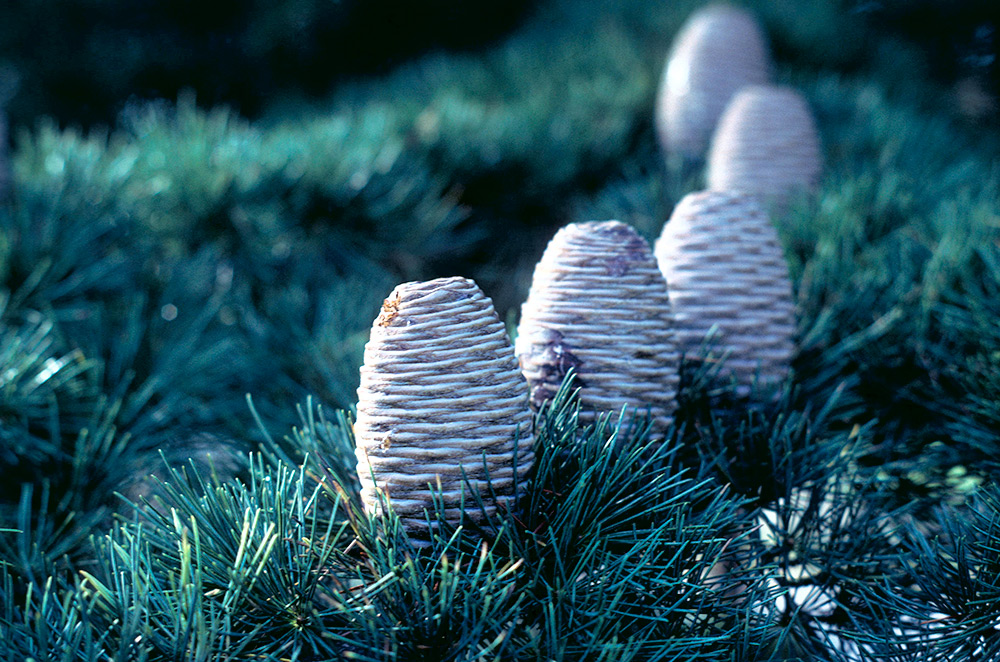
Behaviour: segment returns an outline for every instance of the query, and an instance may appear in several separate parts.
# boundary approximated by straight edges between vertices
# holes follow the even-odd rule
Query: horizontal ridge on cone
[[[787,265],[776,230],[756,200],[744,193],[708,191],[689,194],[679,202],[656,243],[655,255],[667,282],[676,323],[678,345],[686,355],[695,357],[711,328],[718,325],[718,349],[729,352],[724,370],[736,376],[741,391],[746,393],[756,374],[760,382],[777,383],[785,379],[794,353],[795,311]]]
[[[764,205],[774,205],[777,212],[783,212],[794,195],[812,193],[818,186],[822,169],[822,156],[815,122],[804,98],[793,88],[771,85],[753,85],[744,88],[734,96],[721,117],[710,147],[706,179],[708,189],[724,191],[743,191],[757,196]]]
[[[592,420],[595,412],[618,411],[626,404],[643,412],[648,408],[658,430],[662,431],[672,420],[678,383],[679,357],[674,339],[667,288],[648,243],[629,226],[617,221],[572,224],[561,229],[551,240],[535,270],[528,300],[524,303],[515,347],[519,362],[532,390],[532,404],[537,407],[555,393],[570,368],[575,370],[584,420]]]
[[[365,348],[355,431],[362,500],[367,510],[379,512],[381,491],[409,530],[427,528],[424,512],[433,508],[431,487],[440,485],[440,493],[448,518],[461,519],[459,504],[474,502],[466,490],[465,479],[475,488],[482,486],[488,469],[491,486],[499,497],[514,498],[514,452],[517,445],[517,481],[522,488],[533,460],[531,422],[527,385],[518,367],[509,338],[490,301],[473,281],[458,277],[400,284],[386,299]],[[488,511],[494,511],[494,504],[485,502]]]
[[[771,68],[770,57],[762,29],[752,15],[744,9],[727,5],[711,5],[694,12],[677,34],[665,65],[656,102],[655,118],[658,138],[662,149],[697,161],[703,158],[718,120],[734,94],[745,85],[769,82]]]

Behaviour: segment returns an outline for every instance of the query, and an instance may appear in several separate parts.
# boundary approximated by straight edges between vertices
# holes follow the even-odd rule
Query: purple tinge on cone
[[[676,323],[678,345],[687,356],[696,357],[711,327],[718,326],[717,349],[728,353],[724,372],[735,376],[740,393],[747,394],[755,378],[762,384],[777,384],[786,379],[794,351],[795,311],[787,265],[776,230],[756,200],[743,193],[710,191],[689,194],[678,204],[656,243],[655,255],[667,283]]]
[[[519,362],[532,390],[532,403],[536,408],[555,393],[570,368],[576,369],[583,421],[593,420],[595,413],[620,410],[625,405],[651,413],[657,432],[662,432],[672,421],[678,384],[679,355],[674,338],[673,321],[666,285],[647,242],[629,226],[617,221],[572,224],[563,228],[553,237],[536,267],[528,299],[524,304],[515,347]]]
[[[778,86],[756,85],[745,88],[735,95],[721,117],[710,147],[707,172],[707,189],[723,191],[744,191],[757,196],[762,203],[781,214],[795,196],[814,192],[818,185],[822,170],[822,157],[816,126],[805,99],[794,89]]]
[[[493,492],[504,501],[516,498],[526,484],[526,475],[533,461],[531,420],[527,384],[519,369],[510,340],[490,301],[472,280],[456,277],[400,284],[385,301],[365,347],[355,429],[362,500],[367,511],[380,512],[382,505],[381,492],[410,531],[426,530],[425,510],[432,511],[432,490],[439,491],[449,521],[458,524],[464,511],[475,520],[481,513],[466,488],[465,478],[474,489],[484,488],[487,468]],[[495,503],[481,490],[487,512],[495,511]],[[518,456],[515,475],[514,450]]]
[[[699,160],[703,158],[719,118],[734,94],[746,85],[770,82],[770,58],[763,31],[750,13],[743,9],[726,5],[711,5],[694,13],[678,33],[664,68],[656,103],[655,120],[660,146],[667,154],[679,154],[688,159]]]

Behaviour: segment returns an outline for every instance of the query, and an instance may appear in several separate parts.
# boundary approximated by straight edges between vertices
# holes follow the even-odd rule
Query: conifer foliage
[[[225,108],[200,109],[193,98],[130,106],[114,128],[86,133],[44,120],[14,138],[9,192],[0,204],[0,658],[14,660],[558,660],[953,660],[997,657],[999,497],[988,485],[997,481],[1000,242],[996,134],[957,121],[937,88],[896,74],[921,58],[830,3],[753,3],[775,56],[774,80],[798,90],[815,116],[823,167],[808,170],[811,193],[775,211],[767,259],[789,283],[798,317],[794,335],[784,299],[779,378],[763,386],[728,378],[724,321],[703,324],[681,354],[666,342],[648,346],[671,368],[655,375],[614,372],[615,394],[589,398],[601,378],[583,347],[531,346],[612,320],[624,329],[672,339],[670,276],[664,278],[648,245],[687,194],[704,189],[703,173],[664,168],[653,121],[657,83],[673,37],[699,2],[551,1],[510,38],[476,55],[440,54],[337,90],[323,103],[277,110],[252,124]],[[370,416],[393,408],[397,428],[422,435],[405,460],[414,465],[460,437],[408,416],[428,393],[361,376],[365,344],[380,319],[406,336],[429,321],[451,331],[483,327],[494,354],[484,358],[478,340],[455,350],[455,364],[501,359],[522,403],[501,443],[503,463],[482,452],[474,469],[431,466],[412,513],[386,499],[373,508],[357,456],[372,447]],[[551,237],[576,234],[564,263],[546,271],[590,308],[564,301],[557,327],[531,330],[545,319],[531,274]],[[453,385],[470,376],[444,360],[420,374],[421,346],[377,366]],[[463,402],[462,440],[492,435],[507,401]],[[433,296],[413,285],[379,318],[379,304],[397,282],[433,283],[452,273],[467,273]],[[534,397],[532,413],[506,336],[526,299],[516,343]],[[405,306],[425,295],[448,300],[428,317],[409,317]],[[435,408],[460,401],[458,389],[430,395]],[[750,343],[731,343],[732,369],[743,375],[737,351]],[[627,333],[615,351],[644,349]],[[572,284],[570,265],[595,278]],[[469,387],[489,391],[489,369]],[[530,370],[540,354],[549,372]]]

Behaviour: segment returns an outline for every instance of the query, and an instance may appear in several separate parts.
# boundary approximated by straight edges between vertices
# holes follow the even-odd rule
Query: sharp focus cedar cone
[[[814,191],[818,185],[822,168],[822,157],[815,123],[805,100],[797,91],[787,87],[754,85],[742,89],[732,100],[721,117],[710,147],[707,170],[707,188],[713,190],[739,190],[754,194],[765,204],[782,213],[794,196]]]
[[[794,350],[795,314],[788,269],[776,230],[757,202],[747,194],[711,191],[689,194],[678,204],[656,244],[655,255],[667,282],[676,325],[678,344],[685,354],[695,356],[713,325],[718,325],[721,349],[730,352],[725,369],[736,376],[741,392],[746,395],[756,375],[761,383],[779,383],[786,378]]]
[[[704,156],[717,121],[733,95],[745,85],[765,83],[770,80],[770,58],[762,30],[751,14],[740,8],[724,5],[711,5],[696,12],[690,17],[676,37],[662,76],[656,106],[656,127],[661,148],[668,154],[678,154],[690,160],[701,160]]]
[[[561,229],[550,242],[535,270],[528,300],[523,304],[515,351],[532,391],[532,404],[536,407],[554,394],[570,367],[576,369],[584,420],[592,419],[595,412],[620,410],[624,404],[644,410],[648,407],[659,432],[671,423],[678,383],[679,354],[676,346],[666,285],[647,242],[628,225],[615,221],[573,224]]]
[[[517,480],[520,491],[533,460],[531,422],[527,386],[517,364],[509,338],[490,301],[472,280],[457,277],[401,284],[387,297],[365,348],[355,430],[359,474],[365,508],[376,513],[381,507],[376,489],[384,493],[408,530],[426,529],[425,510],[433,510],[430,485],[439,486],[449,520],[458,523],[462,514],[460,507],[465,489],[462,468],[473,488],[485,483],[484,458],[494,492],[501,497],[514,497],[515,470],[513,460],[516,440],[518,456]],[[468,493],[464,495],[468,514],[474,518],[478,511]],[[483,494],[484,503],[489,510],[495,507]]]

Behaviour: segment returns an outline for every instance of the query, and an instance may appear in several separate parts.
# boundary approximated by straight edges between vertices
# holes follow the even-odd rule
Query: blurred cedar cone
[[[755,200],[746,194],[716,191],[690,193],[678,204],[656,243],[655,254],[666,281],[676,322],[678,346],[688,357],[696,356],[710,329],[717,324],[721,350],[729,352],[724,371],[735,376],[740,394],[747,395],[755,378],[762,384],[778,384],[786,378],[795,349],[795,312],[788,269],[776,230]]]
[[[355,430],[362,500],[367,511],[378,512],[383,508],[379,493],[383,493],[410,532],[426,531],[425,509],[433,512],[431,487],[440,492],[449,520],[457,525],[462,517],[463,495],[467,514],[476,519],[479,513],[463,482],[462,469],[473,488],[485,487],[486,465],[494,494],[515,499],[522,491],[533,460],[531,420],[527,385],[517,366],[510,340],[490,301],[473,281],[457,277],[401,284],[387,297],[365,348]],[[496,510],[483,491],[484,504],[490,514]],[[516,478],[514,466],[515,439],[518,457]]]
[[[694,13],[678,33],[664,69],[656,102],[655,119],[660,146],[666,154],[677,154],[694,162],[703,159],[716,123],[733,95],[745,85],[767,83],[770,79],[770,57],[763,32],[754,17],[744,9],[726,5],[711,5]]]
[[[574,367],[581,392],[582,420],[593,420],[595,413],[620,410],[626,404],[643,412],[649,407],[657,432],[663,432],[672,421],[679,378],[679,360],[666,285],[648,244],[632,227],[617,221],[572,224],[563,228],[553,237],[536,267],[528,299],[524,304],[515,347],[518,359],[532,390],[532,405],[536,408],[553,396],[569,369]]]
[[[818,186],[822,169],[822,157],[816,126],[805,99],[793,88],[768,85],[755,85],[744,88],[735,95],[720,119],[709,150],[707,174],[707,189],[723,191],[743,191],[756,195],[761,202],[778,213],[783,213],[796,195],[814,192]]]

